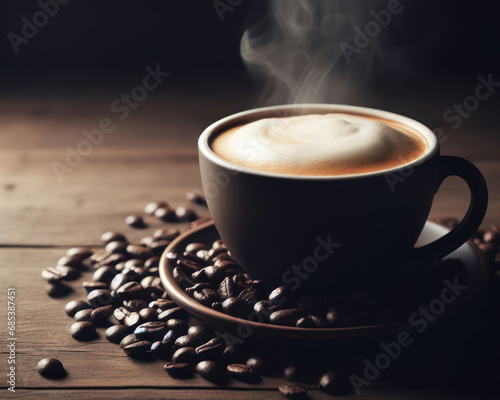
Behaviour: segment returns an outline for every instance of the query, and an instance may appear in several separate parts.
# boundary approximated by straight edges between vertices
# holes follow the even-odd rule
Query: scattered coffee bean
[[[236,297],[230,297],[222,302],[222,307],[224,312],[232,316],[240,318],[245,318],[248,316],[252,309],[247,303],[240,299]]]
[[[59,379],[65,377],[67,373],[64,368],[62,363],[58,359],[52,358],[47,358],[40,360],[37,366],[37,372],[46,378],[51,379]]]
[[[91,308],[87,308],[89,309],[84,309],[79,311],[75,313],[74,318],[75,320],[79,322],[82,321],[88,321],[92,322],[92,314],[94,310]]]
[[[193,369],[191,364],[187,363],[179,363],[169,362],[164,365],[164,369],[173,377],[178,378],[184,378],[190,375],[191,374]]]
[[[304,310],[300,308],[294,308],[292,309],[288,309],[276,311],[271,314],[269,318],[270,322],[278,325],[295,326],[297,322],[304,314]]]
[[[219,337],[212,339],[205,343],[195,348],[197,354],[203,359],[212,360],[216,361],[221,359],[225,348],[225,343],[223,339]]]
[[[229,375],[236,379],[243,380],[249,380],[256,377],[255,373],[251,368],[244,364],[243,364],[234,363],[227,366],[227,370],[229,373]]]
[[[59,267],[49,267],[44,269],[41,274],[42,278],[46,280],[47,282],[52,283],[58,282],[62,280],[66,279],[67,275],[66,270],[62,269],[58,266]]]
[[[114,309],[112,305],[109,305],[105,306],[99,307],[93,310],[91,314],[91,321],[96,324],[102,324],[107,321],[110,316],[113,315],[113,309]]]
[[[185,310],[184,310],[179,307],[175,307],[161,312],[158,316],[158,320],[162,321],[166,321],[172,319],[179,319],[186,318],[188,315]]]
[[[158,241],[153,241],[150,246],[151,251],[157,256],[160,256],[171,242],[167,240],[156,240]]]
[[[140,215],[130,215],[126,217],[125,222],[128,225],[134,228],[143,228],[147,227],[147,226],[143,219]]]
[[[307,398],[307,390],[301,386],[297,384],[289,382],[286,382],[279,386],[279,390],[287,399],[294,400],[302,400]]]
[[[179,336],[183,335],[187,333],[189,329],[189,325],[186,322],[181,319],[171,318],[166,323],[166,327],[167,329],[172,331]]]
[[[166,207],[169,205],[164,201],[154,201],[156,202],[152,202],[145,206],[144,211],[145,213],[149,215],[153,215],[158,208],[162,207]]]
[[[65,311],[69,316],[74,317],[74,316],[78,311],[86,309],[90,309],[91,307],[89,304],[81,300],[74,300],[69,302],[68,302],[65,307]]]
[[[170,228],[168,229],[159,229],[154,232],[153,237],[156,240],[168,240],[172,241],[173,240],[180,235],[180,231],[176,228]]]
[[[112,303],[111,291],[104,289],[97,289],[95,290],[94,290],[88,294],[87,299],[90,305],[94,308],[96,308],[108,305]]]
[[[158,315],[156,310],[148,307],[149,308],[144,308],[139,311],[139,314],[141,318],[141,320],[145,322],[156,321]]]
[[[113,254],[124,254],[126,253],[126,249],[128,245],[128,242],[122,241],[111,241],[113,242],[109,242],[105,247],[105,250]]]
[[[189,192],[186,194],[186,198],[194,205],[200,207],[206,207],[207,205],[207,203],[205,197],[199,194],[193,192]]]
[[[133,244],[129,244],[127,247],[127,253],[132,257],[140,259],[145,260],[153,256],[154,255],[150,248],[145,246]]]
[[[198,356],[196,350],[192,347],[183,347],[178,349],[174,352],[172,356],[171,361],[177,363],[188,363],[192,364],[193,363],[197,360]]]
[[[114,325],[108,328],[105,332],[105,336],[107,340],[113,343],[120,343],[123,338],[129,334],[130,334],[130,328],[124,325],[118,324],[120,325]]]
[[[135,334],[127,334],[120,342],[120,347],[123,348],[133,343],[140,341]]]
[[[57,262],[58,267],[59,266],[67,266],[75,268],[79,270],[81,270],[85,269],[85,267],[80,257],[74,255],[72,256],[64,256],[60,258]]]
[[[107,283],[103,282],[91,282],[85,281],[87,282],[83,282],[82,285],[87,292],[88,293],[89,293],[94,290],[99,289],[107,289],[109,288]]]
[[[138,357],[146,355],[146,353],[150,351],[151,346],[151,342],[144,340],[142,341],[135,342],[124,347],[123,348],[124,352],[129,356],[134,357]]]
[[[319,384],[320,389],[330,394],[338,396],[344,396],[348,394],[352,391],[352,387],[348,378],[345,374],[330,371],[322,375],[320,379]]]
[[[101,236],[101,241],[107,244],[108,243],[114,241],[122,241],[127,242],[127,241],[126,237],[122,234],[118,232],[109,231],[104,233]]]
[[[226,377],[226,369],[222,365],[215,361],[207,360],[197,363],[195,370],[200,376],[209,381],[215,382],[219,382],[223,381]]]
[[[76,339],[80,341],[87,341],[95,339],[97,337],[97,333],[94,324],[88,321],[80,321],[82,322],[77,322],[72,325],[70,329],[71,336]]]
[[[155,210],[154,215],[157,218],[167,222],[177,222],[177,217],[175,211],[169,207],[160,207]]]
[[[268,372],[268,367],[267,369],[264,360],[260,357],[252,357],[247,360],[246,365],[251,368],[254,372],[260,375],[260,374],[264,374]]]
[[[66,255],[66,256],[71,257],[75,257],[83,261],[90,257],[93,253],[92,250],[88,247],[84,246],[80,246],[78,247],[74,247],[67,250]]]
[[[117,274],[117,271],[113,268],[109,266],[102,266],[97,269],[94,273],[92,279],[96,282],[103,282],[109,285],[110,283]]]
[[[117,295],[121,300],[125,300],[140,299],[146,297],[146,292],[144,288],[139,283],[135,281],[130,282],[126,283],[120,287],[117,291]]]
[[[161,339],[166,334],[167,330],[165,322],[159,321],[150,321],[152,322],[147,322],[140,325],[134,330],[134,334],[140,339],[146,339],[154,342]]]
[[[170,356],[172,352],[172,346],[169,345],[160,341],[156,341],[151,344],[150,353],[156,357],[162,358],[166,358]]]
[[[148,269],[152,268],[156,268],[159,267],[160,257],[158,256],[154,256],[147,259],[144,264],[144,267]]]
[[[190,222],[195,221],[198,217],[198,216],[195,211],[190,208],[182,206],[179,206],[175,211],[176,216],[179,221]]]

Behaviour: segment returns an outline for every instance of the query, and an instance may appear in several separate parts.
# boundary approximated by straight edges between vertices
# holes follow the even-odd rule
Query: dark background
[[[224,20],[220,22],[212,0],[144,1],[71,1],[65,5],[59,5],[59,13],[49,21],[28,44],[21,44],[16,55],[6,35],[10,32],[20,34],[23,23],[20,18],[27,17],[30,21],[41,6],[35,1],[10,1],[2,1],[0,8],[1,45],[0,60],[0,83],[2,90],[19,90],[38,86],[55,90],[66,90],[74,86],[111,85],[132,75],[142,76],[144,65],[160,63],[172,73],[172,81],[198,78],[220,80],[221,76],[246,75],[239,53],[240,38],[246,27],[263,16],[267,6],[266,0],[244,0],[231,11],[224,13]],[[498,18],[494,1],[471,1],[400,0],[405,9],[380,36],[382,41],[390,40],[390,45],[382,48],[383,53],[376,62],[367,84],[385,81],[408,82],[425,78],[466,78],[497,71],[499,58],[498,43]],[[361,18],[370,18],[369,11],[385,8],[386,2],[358,1]],[[391,56],[398,53],[397,61]]]

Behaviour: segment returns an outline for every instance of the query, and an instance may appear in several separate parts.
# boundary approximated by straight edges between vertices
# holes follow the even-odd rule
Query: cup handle
[[[478,168],[468,161],[462,158],[453,156],[441,156],[439,160],[440,166],[440,175],[438,179],[438,188],[447,177],[452,176],[457,176],[463,179],[469,187],[471,194],[471,198],[468,210],[462,221],[452,230],[442,237],[433,242],[418,248],[413,249],[414,260],[420,265],[428,265],[442,258],[455,250],[472,237],[479,227],[485,215],[488,201],[488,192],[485,180]]]

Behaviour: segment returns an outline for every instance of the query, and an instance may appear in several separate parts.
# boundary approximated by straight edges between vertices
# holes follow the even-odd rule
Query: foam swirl
[[[419,141],[397,129],[375,119],[346,114],[332,113],[321,115],[308,115],[283,118],[266,118],[245,125],[230,129],[217,136],[212,145],[214,152],[223,158],[236,164],[254,169],[272,172],[299,175],[338,175],[365,172],[392,167],[394,162],[403,164],[415,158],[412,154],[416,147],[421,155],[423,149],[418,149]]]

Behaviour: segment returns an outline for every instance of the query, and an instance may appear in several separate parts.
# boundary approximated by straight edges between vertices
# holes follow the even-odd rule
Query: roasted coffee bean
[[[175,331],[171,330],[169,330],[164,336],[161,341],[162,343],[171,347],[173,347],[175,343],[175,342],[180,335],[178,335]]]
[[[182,288],[185,288],[189,286],[193,286],[195,284],[194,283],[189,276],[184,273],[179,267],[175,267],[173,271],[173,277]]]
[[[303,328],[314,328],[315,326],[315,324],[313,320],[308,316],[307,317],[303,317],[297,320],[296,325],[296,327]]]
[[[238,298],[242,300],[246,303],[252,308],[257,302],[258,301],[257,296],[257,290],[254,288],[248,288],[243,290],[239,293]]]
[[[138,215],[130,215],[126,217],[125,222],[128,225],[134,228],[143,228],[147,227],[147,225],[143,219],[142,216]]]
[[[77,256],[72,255],[74,256],[64,256],[59,259],[57,263],[58,266],[67,266],[75,268],[79,270],[85,269],[85,267],[82,261],[82,259]]]
[[[69,302],[68,302],[65,307],[65,311],[69,316],[74,317],[74,316],[78,311],[86,309],[90,309],[91,307],[89,304],[81,300],[74,300]]]
[[[264,374],[268,372],[268,368],[266,368],[266,364],[264,362],[263,358],[257,356],[255,357],[251,357],[247,360],[246,365],[251,368],[254,372],[260,375],[260,374]]]
[[[187,363],[177,363],[169,362],[164,365],[164,369],[173,377],[178,378],[183,378],[189,376],[192,372],[193,369],[191,364]]]
[[[50,379],[59,379],[65,377],[67,373],[64,368],[62,363],[58,359],[52,358],[47,358],[40,360],[37,366],[37,372],[44,377]]]
[[[149,288],[147,287],[157,286],[162,287],[161,279],[157,276],[148,276],[143,279],[142,279],[140,283],[143,288]]]
[[[191,346],[191,338],[188,334],[180,336],[174,341],[175,346],[179,348]]]
[[[124,352],[129,356],[134,357],[140,357],[146,355],[149,351],[151,347],[151,342],[144,340],[143,341],[139,341],[128,345],[124,347],[123,348]]]
[[[123,285],[118,289],[116,291],[117,295],[121,300],[125,300],[140,299],[146,297],[146,291],[138,282],[132,281]]]
[[[149,258],[144,262],[144,267],[148,269],[155,268],[159,267],[160,257],[158,256],[154,256]]]
[[[195,242],[188,244],[185,249],[186,252],[189,253],[195,254],[197,251],[202,250],[208,250],[209,248],[206,244],[198,242]]]
[[[162,339],[167,331],[166,327],[165,322],[159,321],[150,321],[140,325],[134,330],[134,334],[140,339],[146,339],[152,341],[156,341]]]
[[[331,371],[322,375],[319,381],[319,385],[320,389],[330,394],[337,396],[344,396],[352,392],[352,387],[349,380],[346,374]]]
[[[88,293],[89,293],[94,290],[99,289],[109,289],[109,287],[107,283],[103,282],[91,282],[85,281],[87,282],[83,282],[82,285],[87,292]]]
[[[185,318],[189,315],[184,310],[179,307],[175,307],[161,312],[158,316],[158,320],[162,321],[166,321],[172,319],[178,319]]]
[[[129,255],[131,257],[140,259],[145,260],[153,256],[154,255],[150,248],[145,246],[134,244],[129,244],[127,247],[127,252]]]
[[[297,384],[289,382],[286,382],[279,386],[279,390],[287,399],[294,400],[302,400],[307,398],[307,390],[301,386]]]
[[[98,266],[100,266],[102,262],[112,255],[112,254],[114,254],[109,251],[104,250],[104,251],[99,252],[92,255],[91,258],[91,262],[94,264],[98,264]]]
[[[175,307],[177,305],[171,300],[163,299],[159,299],[149,303],[149,307],[151,308],[165,310]]]
[[[185,292],[192,297],[193,297],[195,292],[200,291],[203,289],[209,288],[211,289],[212,288],[210,284],[208,283],[197,283],[192,286],[185,289]]]
[[[187,333],[189,329],[189,325],[184,321],[180,319],[172,318],[173,319],[169,319],[166,323],[166,327],[168,330],[172,330],[177,336],[183,335]]]
[[[172,352],[172,347],[160,341],[157,341],[153,343],[152,342],[150,350],[151,354],[157,357],[162,358],[166,358],[170,356]]]
[[[154,215],[156,217],[164,221],[169,222],[177,222],[178,220],[175,212],[176,211],[169,207],[160,207],[155,210]]]
[[[109,290],[103,289],[96,289],[89,293],[87,297],[88,303],[94,308],[95,308],[111,304],[112,302],[111,292]]]
[[[255,373],[251,368],[244,364],[243,364],[234,363],[227,366],[227,370],[230,376],[236,379],[243,380],[248,380],[252,379],[256,377]]]
[[[147,307],[149,308],[144,308],[139,311],[139,314],[141,318],[141,320],[145,322],[156,321],[157,319],[158,314],[156,309],[151,308]]]
[[[124,267],[128,269],[132,269],[136,267],[142,267],[145,265],[145,261],[141,259],[135,258],[134,258],[126,261]]]
[[[153,241],[150,246],[150,248],[154,255],[159,256],[160,256],[171,242],[166,240],[156,240],[158,241]]]
[[[293,293],[289,287],[285,285],[284,285],[275,289],[269,294],[269,298],[268,299],[275,304],[285,304],[289,303],[292,299],[293,297]]]
[[[315,315],[310,315],[312,314],[308,315],[308,318],[313,321],[315,329],[316,328],[326,328],[328,325],[327,321],[324,319]]]
[[[113,307],[112,305],[109,305],[105,306],[99,307],[93,310],[91,314],[91,320],[96,324],[101,324],[107,321],[109,317],[113,314]]]
[[[50,297],[57,298],[62,297],[72,292],[72,291],[71,287],[67,286],[60,282],[56,282],[52,283],[49,283],[45,286],[45,290]]]
[[[124,321],[123,319],[123,324],[131,328],[136,326],[140,323],[142,322],[141,318],[139,313],[136,312],[132,312],[128,315],[126,315]]]
[[[71,257],[75,257],[81,260],[85,260],[91,256],[92,256],[93,252],[92,251],[89,247],[85,246],[80,246],[78,247],[74,247],[67,250],[66,255],[66,256]]]
[[[70,281],[75,280],[79,278],[81,274],[79,270],[73,267],[67,266],[57,266],[56,268],[64,274],[67,276],[63,280]]]
[[[218,293],[221,299],[224,300],[230,297],[234,297],[238,296],[239,292],[237,285],[233,281],[232,277],[226,277],[220,284],[218,289]]]
[[[490,242],[487,242],[479,244],[479,248],[485,255],[490,261],[493,260],[498,250],[498,245],[496,245]]]
[[[119,307],[114,310],[113,314],[116,320],[121,323],[124,323],[125,318],[133,312],[134,311],[132,311],[125,307]]]
[[[125,254],[119,253],[113,253],[98,263],[98,266],[103,266],[114,267],[119,264],[127,260],[128,258]]]
[[[122,234],[118,232],[109,231],[104,233],[101,236],[101,241],[107,244],[108,243],[114,241],[123,241],[127,242],[127,241],[126,237]]]
[[[168,240],[172,241],[173,240],[180,235],[180,231],[176,228],[170,228],[168,229],[159,229],[154,232],[153,237],[156,240]]]
[[[190,202],[196,206],[201,207],[206,207],[207,205],[207,203],[205,197],[199,194],[192,192],[188,192],[186,195],[186,197]]]
[[[176,216],[179,221],[190,222],[191,222],[197,219],[198,217],[197,213],[192,209],[187,207],[181,206],[180,206],[176,208],[175,213]]]
[[[138,312],[143,309],[148,307],[148,302],[144,300],[138,299],[134,299],[134,300],[123,301],[123,305],[128,308]]]
[[[131,270],[125,269],[120,273],[116,274],[111,281],[109,285],[109,289],[112,290],[117,290],[122,286],[125,284],[135,280],[137,276],[135,272]]]
[[[49,267],[42,270],[41,274],[42,278],[46,280],[47,282],[52,283],[58,282],[67,278],[67,271],[59,266],[55,267]]]
[[[118,324],[120,325],[114,325],[108,328],[105,332],[105,336],[107,340],[113,343],[120,343],[123,338],[129,334],[130,334],[130,328],[124,325]]]
[[[205,269],[202,269],[198,271],[193,273],[191,276],[193,282],[196,283],[207,283],[208,281],[208,280]]]
[[[79,322],[82,321],[88,321],[92,322],[92,312],[95,310],[91,308],[87,308],[89,309],[84,309],[79,311],[75,313],[74,318],[75,320]]]
[[[146,205],[144,209],[144,212],[149,215],[153,215],[156,210],[161,207],[166,207],[169,205],[164,201],[155,201]]]
[[[207,361],[202,361],[197,364],[195,370],[200,376],[209,381],[216,382],[220,382],[224,380],[227,376],[227,372],[225,368],[220,364],[216,361],[206,360]]]
[[[213,302],[221,300],[218,294],[214,289],[210,288],[205,288],[199,291],[195,291],[193,295],[193,298],[200,303],[206,306],[210,306]]]
[[[223,339],[219,337],[216,337],[203,344],[195,348],[197,354],[203,359],[210,360],[216,360],[216,361],[221,359],[225,348],[225,343]]]
[[[268,300],[263,300],[256,303],[255,303],[254,307],[253,307],[255,311],[261,314],[267,318],[274,312],[279,310],[282,307],[279,305],[277,305],[272,302]]]
[[[120,342],[120,347],[123,348],[133,343],[140,341],[135,334],[127,334]]]
[[[298,320],[304,316],[304,310],[300,308],[294,308],[292,309],[286,309],[273,312],[270,316],[269,319],[271,323],[279,325],[291,326],[295,326]]]
[[[197,359],[197,354],[194,348],[192,347],[185,347],[177,349],[172,356],[171,361],[177,363],[195,363]]]
[[[187,333],[191,338],[190,342],[190,346],[197,347],[211,339],[215,337],[215,334],[213,330],[205,326],[201,325],[196,325],[189,328]]]
[[[247,318],[252,309],[247,303],[240,299],[236,297],[230,297],[222,302],[222,307],[224,312],[232,316],[240,318]]]
[[[103,282],[109,284],[117,274],[117,271],[113,268],[109,266],[103,266],[99,268],[94,272],[92,279],[97,282]]]
[[[208,257],[208,250],[198,250],[195,255],[200,259],[201,259],[205,261]]]
[[[113,254],[124,254],[126,253],[126,249],[128,245],[128,242],[122,241],[111,241],[113,242],[109,242],[105,247],[105,250]]]
[[[224,243],[221,239],[219,239],[213,242],[211,247],[212,249],[216,249],[221,247],[225,248],[226,247]]]
[[[224,312],[223,311],[222,303],[220,302],[214,302],[213,304],[212,302],[211,308],[216,311],[220,312]]]
[[[213,248],[209,250],[208,255],[208,259],[206,260],[210,263],[214,261],[214,259],[220,255],[225,254],[227,254],[228,251],[227,248],[221,246],[219,247]]]
[[[71,336],[77,340],[82,341],[87,341],[95,339],[98,336],[95,327],[91,322],[87,321],[81,321],[73,324],[70,329]]]
[[[153,242],[153,237],[149,236],[147,236],[140,239],[139,244],[147,247],[151,247],[150,246]]]

